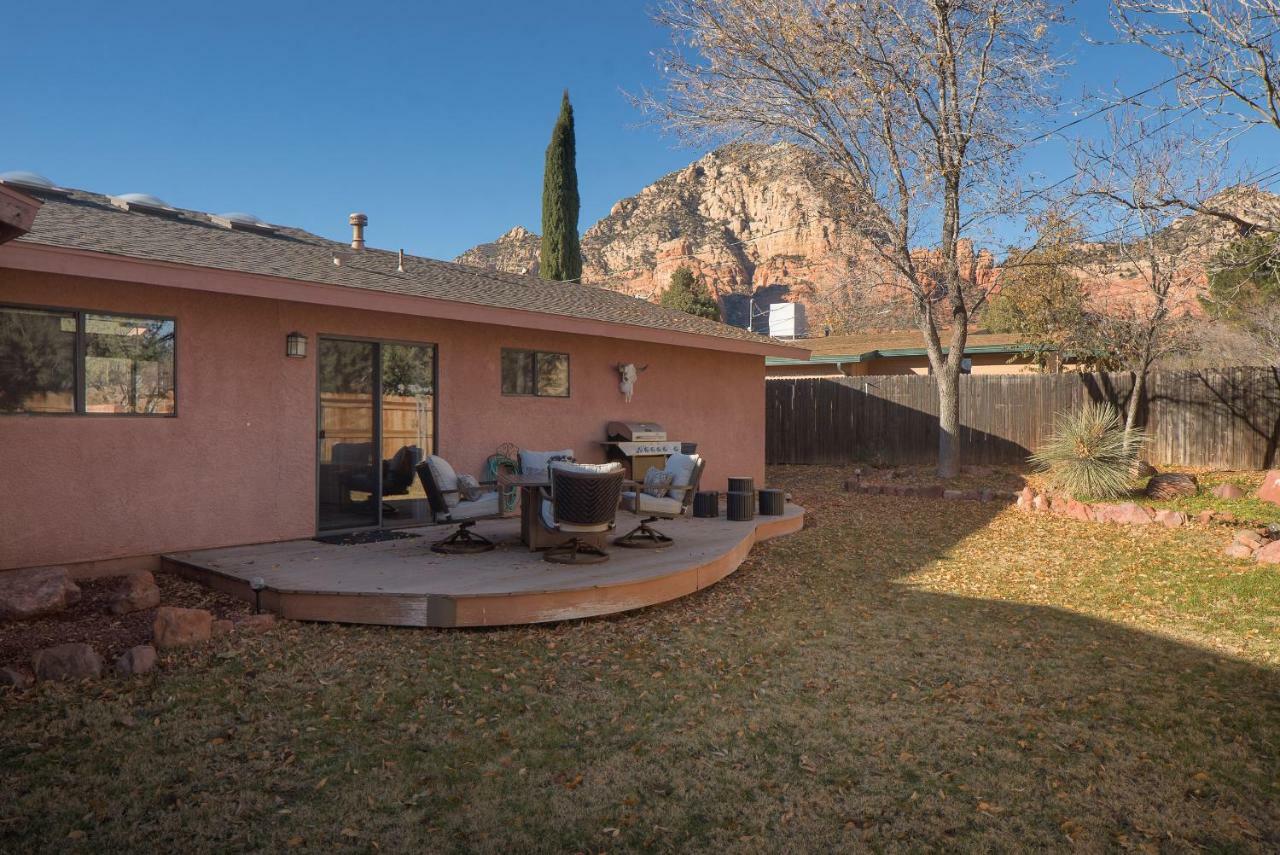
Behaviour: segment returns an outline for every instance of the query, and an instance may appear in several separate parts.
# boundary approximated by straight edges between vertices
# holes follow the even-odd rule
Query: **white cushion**
[[[665,514],[679,516],[682,512],[682,501],[671,496],[654,497],[642,492],[638,494],[634,492],[622,492],[621,497],[621,504],[623,509],[638,514],[648,513]],[[640,501],[637,506],[637,495]]]
[[[609,473],[623,470],[622,462],[612,462],[600,464],[593,464],[573,463],[557,461],[551,464],[549,469],[582,473]]]
[[[702,459],[697,455],[686,455],[682,453],[676,453],[669,456],[664,469],[673,474],[673,485],[669,493],[669,497],[682,501],[687,490],[681,488],[690,486],[690,480],[695,467]]]
[[[499,514],[499,497],[497,492],[489,492],[474,500],[461,500],[451,507],[449,512],[450,518],[455,521],[493,516]]]
[[[436,455],[430,455],[427,460],[433,479],[438,487],[444,494],[446,505],[451,508],[459,503],[460,497],[457,492],[449,492],[458,490],[458,477],[453,467],[444,459]]]
[[[568,448],[556,451],[541,451],[519,450],[519,464],[522,473],[531,474],[548,469],[551,457],[561,457],[574,458],[573,449]]]

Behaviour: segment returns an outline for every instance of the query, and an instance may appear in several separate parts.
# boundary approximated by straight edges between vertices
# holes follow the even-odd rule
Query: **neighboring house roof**
[[[808,348],[812,352],[809,359],[771,357],[766,360],[768,365],[830,364],[835,365],[898,357],[919,357],[927,354],[919,331],[884,332],[825,337],[797,340],[797,344]],[[1029,351],[1028,346],[1013,335],[975,332],[968,335],[964,354],[999,353],[1015,354]],[[944,344],[944,353],[950,349]]]
[[[272,227],[271,233],[228,227],[207,213],[178,209],[161,213],[122,209],[113,205],[110,197],[78,190],[40,195],[44,203],[30,231],[8,246],[36,245],[145,261],[184,265],[376,292],[381,292],[573,319],[580,319],[701,337],[690,345],[771,354],[799,355],[803,348],[654,304],[601,287],[548,280],[405,255],[403,272],[398,272],[398,253],[374,249],[353,250],[350,246],[292,227]],[[5,247],[0,252],[0,267],[5,266]],[[341,265],[334,264],[335,253],[342,257]]]

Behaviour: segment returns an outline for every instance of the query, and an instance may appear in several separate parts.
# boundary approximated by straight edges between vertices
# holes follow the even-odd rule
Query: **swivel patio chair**
[[[389,459],[381,461],[382,470],[381,489],[382,497],[407,495],[413,484],[415,468],[423,458],[422,449],[416,445],[404,445]],[[347,480],[347,489],[372,493],[376,492],[372,471],[353,473]],[[396,515],[398,511],[397,507],[383,501],[383,514]],[[335,447],[333,455],[337,458],[339,445]]]
[[[427,495],[433,523],[457,523],[458,527],[453,533],[431,546],[432,551],[444,554],[468,554],[489,551],[495,548],[493,542],[470,530],[478,520],[500,517],[499,497],[497,491],[487,491],[474,500],[461,499],[457,476],[452,466],[442,458],[433,455],[415,468]],[[493,482],[479,482],[484,486],[492,486]]]
[[[614,541],[614,545],[630,548],[664,548],[672,545],[674,539],[649,525],[660,520],[673,520],[688,513],[698,488],[705,463],[700,455],[672,454],[663,469],[673,475],[672,484],[666,496],[656,497],[644,492],[643,484],[628,482],[629,489],[621,494],[622,509],[643,516],[640,525]]]
[[[603,548],[604,539],[614,527],[624,476],[621,464],[607,464],[600,466],[585,466],[577,464],[553,463],[550,467],[551,497],[543,499],[539,520],[548,531],[569,536],[566,540],[548,549],[543,556],[546,561],[565,564],[594,564],[609,560]]]

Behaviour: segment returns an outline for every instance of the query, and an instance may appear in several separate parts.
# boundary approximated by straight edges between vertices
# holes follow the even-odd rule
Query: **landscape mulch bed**
[[[147,609],[119,616],[113,615],[109,611],[112,595],[121,585],[121,577],[104,577],[78,581],[81,592],[80,600],[62,612],[33,620],[0,623],[0,666],[16,667],[30,671],[31,656],[35,651],[58,644],[81,642],[91,644],[108,664],[130,647],[151,642],[156,609]],[[161,591],[161,606],[208,609],[218,619],[247,614],[252,610],[248,604],[173,575],[158,573],[155,578]]]

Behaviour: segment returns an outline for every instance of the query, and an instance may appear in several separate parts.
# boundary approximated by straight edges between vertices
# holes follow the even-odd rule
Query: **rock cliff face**
[[[845,275],[863,247],[828,201],[829,186],[806,151],[795,146],[747,144],[725,146],[615,204],[608,216],[587,229],[582,238],[585,281],[656,300],[679,265],[688,265],[720,297],[768,293],[770,302],[782,298],[815,303]],[[518,226],[491,243],[482,244],[462,254],[456,261],[514,272],[537,271],[539,237]]]
[[[616,203],[608,215],[587,229],[582,238],[583,280],[653,300],[659,297],[677,266],[686,265],[701,276],[721,302],[727,322],[745,325],[769,303],[788,299],[806,304],[811,330],[853,322],[860,327],[902,327],[906,322],[868,282],[874,282],[875,251],[855,234],[833,200],[841,197],[808,152],[797,146],[740,143],[723,147]],[[537,273],[540,237],[518,225],[495,241],[473,247],[455,260],[462,263],[520,273]],[[1089,270],[1090,292],[1108,301],[1123,299],[1135,289],[1136,274],[1099,247],[1081,245],[1081,260]],[[1204,258],[1236,236],[1236,228],[1219,219],[1198,214],[1175,223],[1165,236],[1170,242],[1199,244]],[[1222,207],[1262,221],[1280,217],[1280,196],[1238,187],[1215,199]],[[974,274],[987,284],[999,276],[994,257],[965,244],[962,263],[975,258]],[[1178,300],[1192,306],[1206,283],[1202,267],[1188,275],[1187,294]]]

